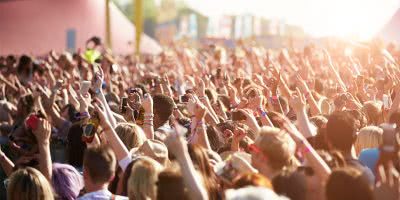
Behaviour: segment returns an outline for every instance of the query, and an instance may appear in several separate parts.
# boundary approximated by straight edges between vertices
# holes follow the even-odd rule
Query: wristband
[[[76,113],[75,117],[76,119],[80,119],[89,118],[90,116],[91,115],[87,112],[83,112],[79,113],[80,112]]]
[[[206,96],[199,96],[198,98],[199,100],[203,100],[206,99]]]
[[[261,107],[258,109],[262,117],[266,117],[267,116],[267,112],[265,112]]]
[[[99,94],[101,91],[98,87],[95,91],[95,94]]]
[[[154,114],[152,113],[148,114],[144,114],[145,119],[146,117],[153,118],[154,116]]]

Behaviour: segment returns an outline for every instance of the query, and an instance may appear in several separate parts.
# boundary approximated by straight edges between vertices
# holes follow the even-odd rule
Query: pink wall
[[[59,51],[66,50],[66,30],[72,28],[76,30],[76,47],[83,47],[87,39],[94,35],[100,36],[104,39],[105,30],[104,25],[105,20],[104,9],[105,9],[104,0],[20,0],[16,1],[9,1],[0,3],[0,54],[19,54],[23,53],[40,54],[48,52],[52,49]],[[113,51],[116,53],[133,53],[132,47],[128,46],[128,41],[134,41],[134,27],[126,17],[112,4],[111,6],[111,19]],[[148,53],[157,53],[161,50],[158,44],[153,40],[146,36],[143,37],[141,50]]]

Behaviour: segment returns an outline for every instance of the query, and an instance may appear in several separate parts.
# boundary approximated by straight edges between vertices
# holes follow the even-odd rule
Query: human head
[[[99,146],[95,147],[89,148],[85,150],[83,162],[83,172],[85,184],[85,187],[89,187],[108,184],[113,178],[115,174],[116,164],[116,159],[113,151],[109,147],[105,146]]]
[[[154,124],[155,128],[157,128],[161,126],[168,121],[173,112],[174,107],[174,103],[172,99],[169,97],[165,95],[161,94],[155,94],[153,98],[153,104],[154,120]]]
[[[160,172],[158,176],[157,187],[157,199],[160,200],[181,199],[188,199],[185,190],[185,186],[184,184],[182,175],[179,167],[174,165],[174,166],[165,169],[161,172]]]
[[[156,184],[158,177],[158,173],[162,170],[162,166],[157,162],[150,158],[145,157],[135,163],[132,167],[131,174],[128,181],[128,195],[130,199],[141,200],[152,199],[156,199]]]
[[[351,152],[351,149],[356,137],[356,133],[355,122],[354,118],[348,113],[344,112],[335,112],[330,115],[328,119],[326,132],[328,144],[330,148],[338,150],[343,153],[347,153]]]
[[[82,138],[83,130],[80,124],[76,123],[70,127],[67,137],[67,142],[66,153],[67,163],[75,167],[82,167],[83,163],[83,158],[84,152],[87,147],[86,143],[82,141]]]
[[[147,139],[137,150],[133,149],[134,150],[136,150],[132,153],[139,155],[147,156],[157,161],[165,167],[168,161],[168,150],[164,143],[161,142],[157,140]]]
[[[249,186],[262,187],[264,187],[272,189],[272,186],[270,180],[264,176],[260,174],[256,173],[246,173],[236,177],[233,181],[233,188],[237,188],[236,189]]]
[[[283,195],[288,197],[292,200],[304,200],[306,199],[307,191],[307,186],[306,179],[305,175],[293,169],[285,169],[287,170],[283,170],[277,175],[272,179],[272,183],[274,191],[278,194]]]
[[[368,126],[363,128],[358,132],[357,138],[355,142],[355,148],[357,155],[364,149],[371,148],[378,148],[382,143],[383,128],[382,130],[381,128],[374,126]]]
[[[326,186],[325,191],[327,200],[349,199],[356,200],[370,200],[374,199],[372,190],[368,182],[364,177],[361,172],[353,168],[339,168],[341,169],[334,170],[329,177]]]
[[[77,198],[81,189],[84,187],[83,179],[81,175],[75,168],[70,165],[57,163],[53,163],[52,176],[52,184],[56,194],[57,194],[58,198],[68,200],[73,200]]]
[[[119,123],[115,129],[115,131],[119,137],[128,149],[130,149],[138,147],[142,145],[146,139],[146,135],[143,131],[138,125],[129,123],[121,123],[120,125]]]
[[[286,131],[276,128],[264,127],[259,131],[259,135],[256,139],[254,144],[259,151],[251,151],[252,157],[252,164],[255,168],[259,170],[261,174],[262,174],[268,178],[272,177],[276,173],[277,173],[285,167],[291,166],[294,154],[295,148],[295,144]]]
[[[19,60],[17,68],[17,72],[21,74],[22,73],[29,73],[29,69],[32,68],[32,58],[26,55],[22,55]]]
[[[382,113],[381,104],[372,101],[368,101],[366,102],[365,102],[362,109],[366,115],[368,124],[371,125],[379,125],[382,121]]]
[[[23,168],[13,172],[9,178],[9,181],[7,189],[7,198],[10,200],[54,200],[52,189],[49,183],[43,175],[37,170],[28,166],[27,168]]]

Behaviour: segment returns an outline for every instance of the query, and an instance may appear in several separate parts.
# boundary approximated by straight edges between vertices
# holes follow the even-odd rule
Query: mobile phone
[[[184,95],[180,96],[180,102],[183,103],[187,103],[189,101],[189,97],[187,95]]]
[[[82,141],[87,142],[85,143],[90,143],[93,141],[95,133],[96,133],[99,123],[99,119],[97,113],[94,113],[87,123],[82,126],[83,130],[82,137]]]
[[[126,112],[126,108],[128,104],[128,98],[126,97],[122,97],[121,102],[121,113],[125,113]]]
[[[83,94],[87,94],[90,88],[91,84],[91,82],[89,81],[83,81],[81,82],[80,93]]]
[[[38,126],[39,121],[39,117],[38,116],[33,114],[34,115],[30,115],[28,119],[26,121],[26,127],[29,129],[36,130]]]
[[[244,111],[236,110],[238,111],[233,111],[232,114],[232,120],[235,121],[241,121],[246,120],[247,117],[246,116],[243,112]]]
[[[389,109],[390,108],[389,103],[389,96],[386,94],[384,94],[383,97],[383,105],[385,109]]]

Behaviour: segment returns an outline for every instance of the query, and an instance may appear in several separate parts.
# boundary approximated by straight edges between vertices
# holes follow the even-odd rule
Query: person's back
[[[84,156],[83,165],[83,174],[86,194],[79,198],[81,200],[108,200],[113,199],[117,200],[128,199],[127,197],[119,196],[113,194],[108,190],[108,186],[110,182],[115,176],[116,163],[116,159],[114,153],[110,148],[103,146],[88,148],[85,152]]]
[[[373,192],[366,179],[363,176],[360,171],[350,167],[333,171],[328,180],[326,186],[326,199],[329,200],[370,200],[374,199],[373,196]]]
[[[355,168],[361,171],[363,175],[370,181],[370,184],[373,184],[375,178],[372,172],[369,168],[365,166],[356,158],[354,148],[354,143],[356,139],[356,134],[355,119],[349,114],[345,112],[338,112],[331,114],[328,120],[326,132],[328,144],[331,149],[340,151],[343,155],[347,165]]]

